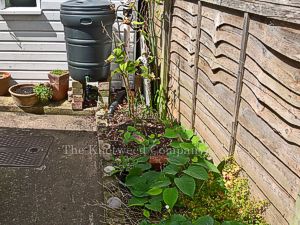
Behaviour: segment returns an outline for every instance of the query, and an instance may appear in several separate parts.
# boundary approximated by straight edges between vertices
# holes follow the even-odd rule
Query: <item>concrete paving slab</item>
[[[81,131],[65,131],[37,129],[3,128],[0,128],[0,134],[5,135],[39,135],[54,136],[54,141],[44,162],[42,167],[38,168],[18,168],[0,167],[0,225],[7,225],[95,225],[102,224],[102,209],[95,204],[103,199],[101,187],[98,183],[102,175],[100,156],[96,154],[97,148],[97,137],[95,132]]]
[[[80,116],[58,115],[38,115],[26,113],[4,112],[0,112],[0,127],[12,128],[31,129],[37,129],[58,130],[62,130],[95,131],[97,130],[95,118],[94,116]]]

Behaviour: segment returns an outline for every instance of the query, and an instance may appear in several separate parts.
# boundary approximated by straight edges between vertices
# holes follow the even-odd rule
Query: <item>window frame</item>
[[[36,6],[34,7],[6,7],[5,4],[5,0],[0,0],[0,15],[39,15],[42,13],[41,6],[41,0],[35,0],[36,2]]]

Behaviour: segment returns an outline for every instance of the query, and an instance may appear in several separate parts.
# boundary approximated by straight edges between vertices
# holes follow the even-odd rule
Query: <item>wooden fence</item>
[[[162,24],[156,21],[158,39],[162,52],[162,63],[167,66],[167,71],[162,71],[168,78],[168,105],[169,113],[187,127],[192,127],[199,133],[211,148],[213,158],[217,162],[232,154],[248,176],[254,197],[268,199],[271,203],[266,213],[266,218],[271,225],[300,224],[300,88],[300,2],[296,0],[283,1],[279,0],[254,0],[250,1],[242,0],[166,0],[164,6],[157,6],[157,13],[158,17],[163,14]]]

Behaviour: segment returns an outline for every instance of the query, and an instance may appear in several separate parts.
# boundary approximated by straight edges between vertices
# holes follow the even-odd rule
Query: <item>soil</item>
[[[129,156],[135,156],[140,155],[138,144],[134,143],[125,144],[123,140],[123,134],[127,129],[128,126],[133,126],[135,127],[146,136],[153,134],[157,135],[159,134],[163,134],[165,129],[163,124],[159,121],[155,115],[142,117],[142,111],[140,108],[136,113],[137,117],[135,117],[135,121],[128,116],[128,105],[124,103],[125,104],[120,105],[115,112],[113,117],[109,119],[108,131],[106,134],[100,133],[102,139],[109,139],[113,155],[117,156],[117,157],[122,155]],[[171,140],[160,136],[160,144],[156,146],[152,149],[151,155],[164,155],[167,153],[169,144]]]
[[[20,94],[25,94],[23,95],[32,94],[34,93],[33,88],[34,87],[22,87],[17,89],[16,88],[15,93]]]

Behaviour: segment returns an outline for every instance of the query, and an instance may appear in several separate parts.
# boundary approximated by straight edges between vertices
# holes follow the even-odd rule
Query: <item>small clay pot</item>
[[[61,75],[57,75],[51,74],[51,71],[48,75],[49,81],[53,91],[52,100],[56,101],[60,101],[66,99],[68,95],[67,94],[69,87],[69,74],[67,70],[66,72]]]
[[[0,70],[0,96],[3,96],[8,94],[9,85],[11,77],[11,74],[7,72],[1,72]]]
[[[165,155],[158,155],[156,156],[150,156],[149,161],[149,163],[153,166],[151,167],[157,171],[161,171],[166,163],[167,163],[167,156]]]
[[[9,91],[11,95],[17,106],[22,107],[31,107],[35,105],[38,101],[38,98],[36,94],[34,93],[27,93],[23,94],[21,93],[17,93],[24,89],[32,88],[36,85],[32,84],[18,84],[9,88]]]

